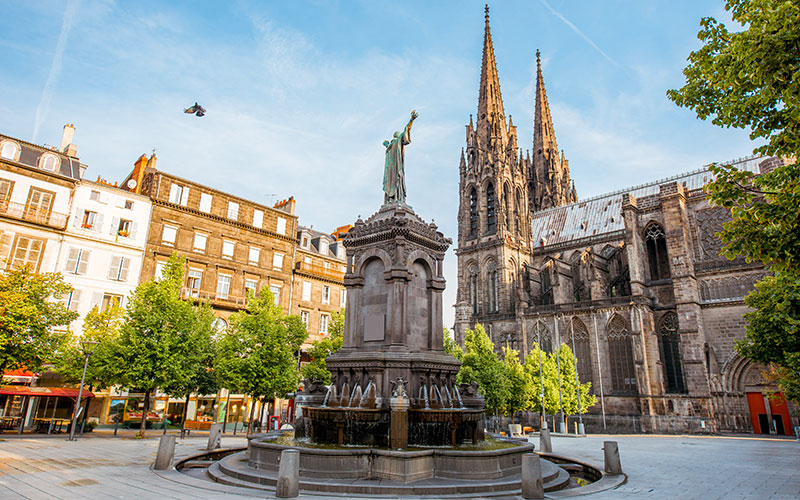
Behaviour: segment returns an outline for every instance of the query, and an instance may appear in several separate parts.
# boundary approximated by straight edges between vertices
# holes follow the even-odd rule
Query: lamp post
[[[537,324],[537,338],[539,353],[539,357],[540,391],[541,410],[540,408],[541,429],[548,429],[546,418],[545,409],[545,398],[543,382],[542,348],[541,345],[541,332],[542,328],[541,324]]]
[[[582,418],[581,398],[580,387],[580,379],[578,375],[578,361],[576,352],[575,348],[574,329],[574,316],[570,321],[570,329],[572,344],[572,348],[575,360],[574,364],[576,380],[579,424],[578,429],[578,434],[582,436],[585,432],[584,424]]]
[[[95,341],[81,341],[80,343],[85,357],[85,361],[81,381],[79,388],[78,398],[77,398],[70,428],[70,434],[69,441],[75,441],[75,431],[81,404],[82,394],[89,359],[99,343]]]

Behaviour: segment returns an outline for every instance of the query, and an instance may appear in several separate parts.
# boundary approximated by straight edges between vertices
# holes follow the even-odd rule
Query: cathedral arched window
[[[524,232],[523,223],[521,219],[521,194],[519,189],[516,189],[515,196],[515,202],[514,209],[516,225],[516,229],[520,236],[524,236]]]
[[[496,232],[496,227],[497,223],[496,218],[496,195],[494,185],[490,182],[487,186],[486,198],[487,220],[487,233],[492,234]]]
[[[538,344],[539,348],[544,352],[549,353],[553,353],[553,344],[550,331],[543,322],[540,321],[536,323],[534,328],[532,338],[530,339],[529,352],[532,348],[534,342]]]
[[[498,272],[493,262],[492,264],[491,262],[487,276],[487,284],[488,312],[491,313],[499,311],[498,300]]]
[[[634,365],[633,348],[633,339],[625,321],[621,316],[615,315],[609,322],[606,328],[608,347],[608,352],[613,391],[620,393],[636,393],[636,378]]]
[[[478,199],[476,189],[473,187],[470,192],[469,199],[469,219],[470,229],[469,231],[470,237],[476,237],[478,233]]]
[[[578,318],[573,318],[571,323],[570,340],[572,344],[573,351],[577,361],[577,369],[579,380],[583,382],[592,380],[591,348],[588,330],[583,322]]]
[[[670,276],[669,262],[667,250],[665,234],[661,226],[655,223],[651,223],[645,230],[644,238],[646,243],[647,253],[649,264],[651,280],[657,280],[669,278]]]
[[[505,185],[503,194],[504,210],[504,214],[505,228],[507,231],[511,231],[511,218],[510,195],[508,185]]]
[[[540,297],[540,305],[550,305],[554,303],[553,298],[553,289],[549,270],[546,266],[540,273],[541,292]]]
[[[476,271],[472,269],[469,276],[469,298],[472,311],[473,314],[478,314],[478,276]]]
[[[658,329],[659,347],[664,371],[665,385],[668,393],[681,393],[686,392],[686,389],[683,377],[680,350],[680,338],[677,315],[673,312],[669,312],[661,319]]]

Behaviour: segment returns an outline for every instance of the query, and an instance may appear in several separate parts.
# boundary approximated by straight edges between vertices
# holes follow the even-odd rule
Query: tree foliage
[[[591,382],[580,383],[575,364],[576,360],[574,353],[567,344],[562,343],[558,352],[560,360],[561,382],[562,395],[564,410],[565,414],[572,415],[580,413],[585,413],[598,402],[595,395],[591,394]],[[580,409],[578,403],[578,385],[580,385]],[[554,358],[556,353],[552,353],[549,357]]]
[[[219,342],[218,353],[215,364],[215,370],[221,386],[233,391],[249,394],[255,399],[263,397],[270,399],[284,396],[298,387],[299,375],[297,368],[297,354],[308,333],[299,316],[286,316],[280,307],[275,305],[272,293],[264,287],[257,296],[252,297],[248,303],[248,310],[235,313],[231,316],[229,329]],[[250,424],[252,430],[252,418]]]
[[[538,343],[534,342],[528,354],[524,360],[524,367],[530,378],[535,389],[534,396],[529,402],[527,409],[537,412],[542,412],[542,387],[544,392],[544,413],[549,414],[555,414],[560,410],[559,401],[558,371],[555,357],[541,350]]]
[[[460,361],[462,361],[464,352],[462,348],[458,344],[455,340],[452,334],[448,328],[444,327],[443,330],[443,347],[445,352]]]
[[[340,349],[343,344],[344,322],[345,315],[343,310],[332,313],[331,322],[329,328],[329,335],[313,342],[311,348],[307,351],[312,361],[301,368],[301,373],[303,378],[313,381],[323,381],[326,385],[331,383],[331,374],[327,367],[326,358]]]
[[[121,328],[118,340],[114,345],[114,354],[118,361],[118,369],[114,381],[125,387],[139,389],[145,391],[144,404],[139,435],[144,435],[147,414],[149,410],[150,396],[157,387],[184,386],[197,372],[198,354],[202,352],[206,336],[205,332],[210,330],[210,317],[206,314],[198,314],[192,302],[180,299],[180,289],[183,282],[185,260],[174,253],[164,267],[161,278],[141,283],[132,294],[127,306],[124,322]]]
[[[79,315],[71,311],[63,304],[62,299],[72,291],[72,287],[64,281],[59,273],[34,273],[27,266],[19,269],[8,270],[0,274],[0,372],[20,368],[26,368],[34,372],[39,371],[44,363],[50,361],[55,353],[59,352],[70,337],[68,333],[53,331],[58,327],[65,327]]]
[[[689,55],[689,65],[683,70],[687,82],[681,89],[668,91],[668,95],[677,105],[693,109],[702,120],[711,117],[714,124],[726,127],[749,128],[751,138],[765,141],[754,152],[782,157],[788,163],[760,176],[728,165],[713,165],[711,169],[716,178],[705,187],[712,204],[731,210],[732,219],[718,235],[725,243],[724,253],[729,259],[741,255],[749,261],[761,261],[775,274],[775,278],[765,278],[746,299],[746,303],[757,311],[747,316],[746,339],[736,347],[740,353],[765,363],[777,363],[778,381],[784,391],[797,399],[796,381],[800,379],[800,354],[797,325],[800,320],[800,305],[797,301],[796,286],[800,278],[800,168],[794,161],[800,150],[800,3],[789,0],[727,0],[725,7],[739,26],[734,32],[713,18],[702,18],[698,37],[704,45]]]
[[[457,380],[462,383],[470,383],[477,382],[479,386],[479,392],[485,397],[486,411],[491,414],[497,414],[503,412],[505,407],[509,389],[505,376],[505,371],[503,363],[498,357],[493,344],[486,333],[482,325],[477,324],[474,330],[465,330],[465,346],[461,368],[457,376]]]
[[[532,399],[536,397],[536,391],[531,377],[520,361],[519,352],[507,346],[502,347],[503,359],[504,379],[508,388],[503,410],[504,415],[511,415],[513,423],[513,417],[516,411],[523,410],[529,406]]]
[[[85,356],[81,341],[97,342],[87,365],[86,376],[86,384],[95,387],[107,387],[113,383],[115,376],[120,370],[119,362],[114,355],[114,347],[119,338],[119,334],[124,318],[124,311],[121,307],[113,304],[101,312],[96,305],[83,319],[83,334],[79,337],[73,336],[58,355],[54,363],[55,371],[68,383],[80,384],[85,360]]]

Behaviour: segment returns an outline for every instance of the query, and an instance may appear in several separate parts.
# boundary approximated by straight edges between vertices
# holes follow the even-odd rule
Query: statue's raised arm
[[[404,128],[403,132],[397,131],[391,140],[384,141],[383,145],[386,147],[385,160],[385,167],[383,183],[383,189],[385,193],[384,204],[393,203],[405,203],[406,197],[406,192],[404,172],[404,146],[411,143],[410,132],[413,122],[418,116],[417,111],[412,111],[410,120]]]

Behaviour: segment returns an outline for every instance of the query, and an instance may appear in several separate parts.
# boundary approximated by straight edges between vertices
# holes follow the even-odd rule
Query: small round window
[[[19,145],[14,142],[10,141],[3,141],[0,145],[0,157],[14,161],[18,160],[20,149]]]
[[[41,158],[40,163],[41,168],[51,172],[55,172],[58,167],[60,162],[58,158],[55,155],[47,154]]]

